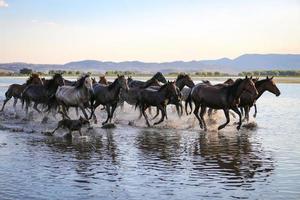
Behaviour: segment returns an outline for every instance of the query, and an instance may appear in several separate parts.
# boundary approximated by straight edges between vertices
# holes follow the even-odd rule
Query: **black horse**
[[[162,115],[161,119],[157,122],[154,123],[154,125],[158,124],[164,121],[164,119],[166,116],[166,107],[171,98],[178,99],[179,99],[179,96],[178,91],[176,88],[175,82],[169,82],[164,85],[158,90],[154,90],[144,89],[139,93],[139,98],[136,107],[139,106],[140,109],[146,121],[148,127],[150,124],[148,120],[148,117],[145,111],[145,110],[151,106],[155,106],[156,107],[161,111]]]
[[[118,74],[118,76],[113,83],[109,85],[95,84],[93,85],[93,89],[94,93],[92,96],[91,100],[91,104],[92,110],[91,117],[93,116],[96,123],[97,119],[94,113],[96,108],[100,105],[104,105],[106,109],[107,113],[107,117],[106,121],[102,123],[103,125],[107,123],[112,120],[114,112],[119,101],[119,96],[121,88],[128,91],[128,87],[126,77],[125,79],[124,75],[119,76]]]
[[[37,108],[38,104],[41,104],[48,105],[52,103],[51,101],[55,101],[55,94],[58,87],[64,85],[64,80],[61,74],[56,74],[49,80],[45,80],[43,85],[29,85],[29,86],[25,88],[24,92],[22,94],[22,104],[26,103],[26,107],[25,108],[27,116],[28,114],[28,110],[30,103],[30,102],[34,102],[34,104],[33,108],[40,113],[42,112]]]

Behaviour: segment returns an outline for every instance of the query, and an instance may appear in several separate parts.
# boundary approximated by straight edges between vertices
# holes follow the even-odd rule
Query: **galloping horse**
[[[52,79],[44,81],[44,85],[30,85],[24,89],[24,91],[22,94],[22,104],[23,106],[25,100],[26,104],[26,108],[25,106],[26,114],[27,116],[28,114],[28,108],[31,101],[35,102],[33,108],[40,113],[41,111],[37,108],[38,104],[42,103],[48,105],[50,104],[50,101],[52,101],[58,87],[64,85],[64,80],[61,74],[55,74],[52,78]]]
[[[109,81],[108,82],[105,76],[105,75],[99,77],[100,79],[99,78],[99,83],[105,85],[109,85],[110,84]]]
[[[150,125],[147,115],[145,111],[148,107],[153,106],[157,107],[160,111],[161,111],[162,115],[161,119],[159,121],[154,123],[154,125],[156,125],[164,121],[164,119],[166,116],[166,107],[171,98],[178,99],[179,99],[179,96],[178,91],[176,88],[175,82],[169,82],[164,85],[158,90],[153,90],[145,89],[140,92],[139,98],[137,103],[136,106],[139,106],[142,113],[146,121],[148,128]]]
[[[107,117],[106,121],[102,123],[103,125],[107,123],[112,120],[115,109],[119,100],[119,96],[121,88],[125,90],[128,90],[127,80],[125,79],[124,75],[119,76],[118,74],[118,76],[114,81],[113,83],[107,86],[108,85],[97,84],[93,85],[94,94],[91,99],[92,112],[91,114],[94,118],[95,122],[97,122],[97,119],[95,114],[94,113],[95,109],[100,105],[104,105],[106,109],[107,113]]]
[[[196,116],[200,124],[200,128],[204,128],[205,132],[207,130],[205,121],[203,117],[206,111],[207,107],[215,109],[223,109],[224,113],[226,117],[226,123],[218,127],[218,130],[223,129],[230,121],[229,112],[229,108],[239,115],[239,122],[237,128],[239,130],[241,126],[242,122],[241,118],[241,114],[238,108],[239,100],[241,94],[245,91],[253,92],[257,95],[258,93],[252,80],[246,76],[246,79],[240,79],[236,80],[234,84],[231,85],[215,86],[204,84],[199,84],[194,87],[191,92],[191,97],[195,105],[194,115]],[[199,109],[201,105],[200,117],[199,114]]]
[[[15,112],[16,110],[16,106],[18,99],[21,99],[21,95],[24,90],[27,86],[32,84],[35,85],[42,85],[43,83],[41,79],[40,79],[38,74],[31,74],[31,76],[27,79],[26,83],[22,84],[23,85],[18,84],[14,84],[10,85],[8,89],[5,94],[6,100],[5,98],[4,102],[2,106],[2,108],[0,111],[3,111],[6,104],[12,97],[14,97],[14,101],[13,105]]]
[[[152,78],[145,82],[145,81],[134,80],[130,81],[129,85],[127,85],[131,88],[137,87],[141,88],[145,88],[146,87],[144,86],[149,84],[148,81],[153,81],[155,79],[160,82],[165,83],[167,82],[165,78],[161,72],[157,72]]]
[[[258,95],[256,96],[248,92],[244,92],[241,96],[240,98],[240,102],[239,107],[244,108],[245,112],[245,118],[248,122],[249,120],[249,112],[250,108],[254,105],[255,110],[254,117],[256,117],[257,111],[256,103],[257,99],[261,97],[262,94],[266,91],[268,91],[278,96],[281,94],[279,89],[277,87],[273,79],[274,77],[269,78],[267,75],[266,79],[260,80],[256,80],[255,82],[255,86],[258,92]]]
[[[88,115],[85,111],[85,107],[90,107],[90,104],[89,106],[91,96],[93,93],[92,81],[89,75],[84,75],[86,76],[83,76],[78,80],[74,86],[62,86],[57,89],[55,96],[58,103],[58,104],[62,106],[64,115],[69,118],[66,111],[66,108],[73,107],[80,108],[86,118],[87,119],[88,119]]]

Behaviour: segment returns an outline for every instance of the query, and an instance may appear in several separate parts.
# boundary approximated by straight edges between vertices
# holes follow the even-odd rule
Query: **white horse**
[[[61,105],[63,110],[63,114],[68,117],[66,110],[70,107],[80,108],[87,120],[88,116],[85,110],[86,107],[90,107],[90,100],[91,96],[93,93],[92,81],[89,75],[85,75],[78,80],[74,86],[62,86],[57,89],[56,95],[56,99],[59,105]]]

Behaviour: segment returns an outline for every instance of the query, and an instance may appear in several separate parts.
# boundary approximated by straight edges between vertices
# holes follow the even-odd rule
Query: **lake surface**
[[[99,125],[95,125],[93,129],[84,131],[85,137],[80,138],[76,133],[72,140],[67,140],[60,136],[67,132],[62,130],[55,136],[51,137],[40,133],[46,130],[52,130],[56,125],[57,120],[51,118],[47,124],[41,124],[41,118],[37,113],[33,113],[33,121],[22,121],[23,112],[18,104],[19,119],[14,119],[11,103],[4,112],[0,114],[0,199],[179,199],[300,199],[300,84],[277,84],[281,92],[280,98],[266,92],[258,101],[258,114],[253,127],[237,131],[232,123],[222,131],[216,132],[216,124],[212,124],[209,132],[205,133],[199,129],[192,116],[179,118],[169,109],[170,119],[159,127],[146,128],[143,119],[136,121],[134,126],[127,125],[129,120],[137,119],[138,114],[128,107],[123,111],[118,110],[115,118],[117,129],[102,129]],[[13,83],[23,83],[25,79],[0,78],[0,98],[2,102],[8,84]],[[224,117],[221,112],[216,119],[218,124],[224,122]],[[101,122],[105,114],[99,109],[97,114]]]

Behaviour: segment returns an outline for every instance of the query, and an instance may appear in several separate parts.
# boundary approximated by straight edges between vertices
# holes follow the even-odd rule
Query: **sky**
[[[13,62],[19,62],[59,64],[75,61],[89,59],[107,61],[130,61],[137,60],[147,62],[160,62],[180,60],[188,61],[192,60],[215,59],[225,57],[234,58],[246,53],[283,53],[300,54],[300,0],[245,0],[241,1],[231,0],[98,0],[0,0],[0,63]]]

